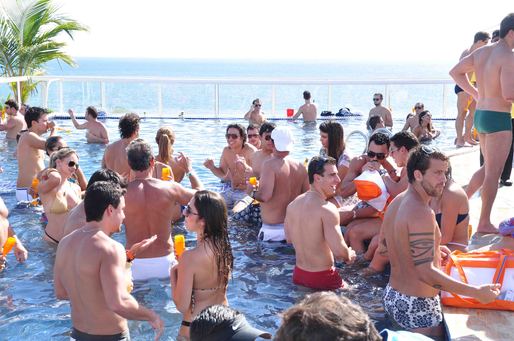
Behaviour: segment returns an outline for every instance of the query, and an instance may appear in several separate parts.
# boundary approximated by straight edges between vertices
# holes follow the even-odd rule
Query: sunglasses
[[[376,153],[372,151],[368,151],[367,154],[367,156],[371,158],[375,158],[379,160],[381,160],[385,159],[386,155],[385,153]]]
[[[259,136],[259,134],[248,134],[248,138],[258,138]]]
[[[418,106],[416,106],[415,109],[424,109],[424,107]]]
[[[437,149],[430,146],[425,145],[421,145],[420,149],[424,154],[429,155],[430,155],[437,151]]]
[[[259,104],[255,104],[256,107],[261,107],[263,105]]]
[[[68,163],[68,167],[73,168],[79,169],[77,168],[79,168],[79,164],[73,161],[69,161]]]
[[[237,134],[232,134],[228,133],[225,135],[226,139],[238,139],[240,136]]]
[[[200,215],[197,213],[192,212],[191,207],[188,205],[186,205],[183,210],[183,215],[187,217],[188,216],[192,214],[195,215]]]
[[[375,101],[379,101],[382,99],[377,98],[373,98],[373,101],[377,102]]]

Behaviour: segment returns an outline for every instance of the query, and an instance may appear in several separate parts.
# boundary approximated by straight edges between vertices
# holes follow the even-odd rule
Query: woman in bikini
[[[179,257],[179,264],[171,269],[171,283],[173,299],[177,309],[184,315],[177,340],[189,340],[189,327],[191,322],[198,313],[209,306],[217,304],[228,305],[226,294],[229,277],[233,267],[233,257],[228,235],[227,220],[227,209],[222,197],[217,193],[203,190],[197,192],[183,211],[185,218],[186,227],[197,234],[197,244],[195,248],[186,251]]]
[[[437,223],[441,231],[441,245],[446,245],[451,251],[458,250],[464,251],[468,245],[469,239],[468,231],[469,217],[469,203],[468,198],[464,190],[452,179],[451,172],[451,166],[449,166],[446,176],[447,180],[445,187],[440,197],[432,197],[430,205],[435,213]]]
[[[428,142],[438,137],[441,131],[433,129],[432,122],[432,118],[431,114],[427,109],[419,114],[419,125],[412,131],[416,136],[420,142]]]
[[[39,180],[38,191],[48,222],[45,228],[44,234],[44,239],[52,243],[58,243],[62,237],[64,225],[70,210],[78,204],[81,200],[81,192],[80,187],[76,184],[68,181],[75,173],[79,166],[78,157],[73,149],[67,148],[62,148],[51,155],[49,168],[42,171],[39,175]]]
[[[177,182],[181,182],[187,173],[188,166],[187,165],[187,158],[182,152],[177,156],[173,156],[173,145],[175,141],[175,135],[172,129],[167,127],[161,127],[157,132],[155,139],[159,150],[158,154],[155,159],[160,162],[171,167],[174,179],[173,180]]]

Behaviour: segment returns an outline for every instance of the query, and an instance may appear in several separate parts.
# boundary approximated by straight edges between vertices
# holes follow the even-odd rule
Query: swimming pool
[[[1,139],[0,144],[0,164],[5,171],[0,176],[0,194],[10,211],[9,221],[29,251],[29,258],[25,264],[18,264],[12,253],[8,255],[8,268],[0,274],[0,339],[19,340],[66,340],[71,326],[69,302],[56,300],[53,291],[53,263],[56,249],[42,240],[42,227],[39,221],[42,208],[26,207],[16,207],[14,188],[17,174],[17,164],[14,156],[15,142]],[[279,313],[311,291],[294,285],[290,282],[295,261],[293,247],[283,244],[256,242],[257,230],[231,223],[230,236],[235,260],[233,277],[229,282],[228,299],[231,306],[245,313],[250,322],[260,328],[273,332],[278,328],[280,321]],[[176,133],[175,152],[181,151],[193,158],[193,166],[207,189],[220,190],[220,182],[202,165],[204,158],[213,157],[217,161],[225,144],[225,126],[232,121],[148,119],[141,122],[140,136],[151,143],[157,152],[157,147],[154,141],[155,133],[160,126],[171,126]],[[388,276],[377,276],[366,279],[361,278],[358,273],[367,264],[358,263],[351,266],[337,264],[349,288],[343,294],[360,304],[370,315],[380,328],[387,325],[380,300]],[[175,340],[182,317],[172,302],[169,281],[152,280],[144,283],[136,283],[133,294],[139,302],[154,310],[161,316],[166,326],[162,340]],[[297,141],[292,155],[300,160],[316,155],[320,149],[318,125],[278,121],[277,124],[290,126]],[[60,132],[71,148],[77,149],[81,166],[88,178],[100,165],[104,147],[86,144],[84,132],[72,130],[72,133]],[[131,321],[129,325],[133,340],[149,340],[154,334],[147,322]],[[349,118],[341,121],[347,133],[364,127],[363,118]],[[185,233],[188,248],[195,243],[195,235],[186,232],[184,225],[181,221],[175,227],[173,233]],[[111,140],[118,139],[117,120],[106,120]],[[444,149],[448,148],[454,137],[442,135],[435,143]],[[350,140],[348,147],[355,156],[362,151],[363,143]],[[436,128],[448,132],[453,128],[453,122],[436,121]],[[58,126],[72,129],[71,120],[58,120]],[[116,240],[124,243],[124,233],[113,235]],[[396,131],[403,126],[402,121],[395,121]]]

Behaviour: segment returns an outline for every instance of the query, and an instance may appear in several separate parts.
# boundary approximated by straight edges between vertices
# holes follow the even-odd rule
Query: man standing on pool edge
[[[129,293],[127,289],[126,266],[127,261],[124,247],[109,236],[118,231],[125,216],[123,211],[125,206],[124,198],[125,190],[116,184],[101,181],[95,183],[87,189],[84,204],[87,224],[62,239],[58,246],[54,270],[54,286],[55,294],[58,299],[70,301],[73,327],[70,340],[130,340],[127,319],[148,321],[156,331],[156,340],[162,334],[164,326],[162,321],[156,313],[140,305]]]
[[[477,229],[481,233],[498,233],[497,229],[490,221],[491,212],[498,188],[498,182],[511,145],[512,136],[511,107],[514,100],[514,54],[512,50],[514,46],[514,13],[510,13],[502,21],[500,27],[500,40],[495,44],[478,49],[464,58],[451,70],[450,74],[459,86],[474,97],[477,102],[477,108],[474,119],[474,124],[479,134],[480,146],[484,156],[484,164],[473,176],[468,186],[467,193],[469,198],[481,185],[482,207]],[[475,70],[478,85],[478,89],[471,85],[466,74]]]

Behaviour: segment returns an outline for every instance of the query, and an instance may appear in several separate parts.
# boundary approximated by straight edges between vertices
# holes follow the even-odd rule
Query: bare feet
[[[469,138],[465,138],[465,142],[471,145],[478,145],[479,143],[479,142],[470,137]]]
[[[465,143],[464,138],[455,138],[454,143],[455,144],[457,148],[464,147],[465,145]]]
[[[479,223],[477,227],[477,229],[476,233],[487,234],[498,234],[499,232],[498,228],[493,225],[494,224],[489,223],[485,224],[481,224]]]

